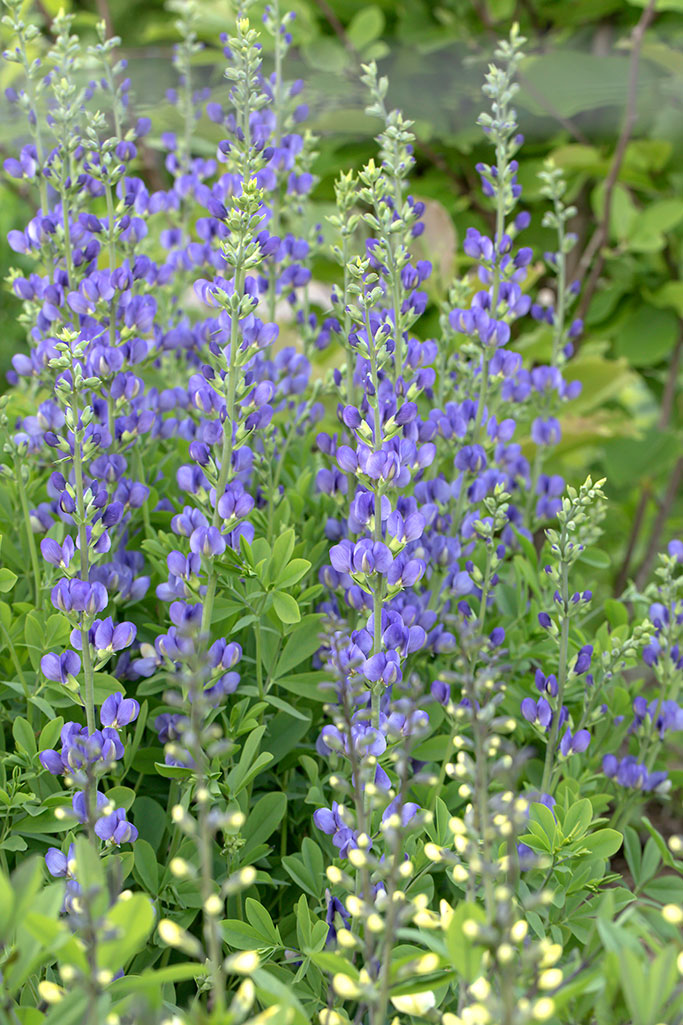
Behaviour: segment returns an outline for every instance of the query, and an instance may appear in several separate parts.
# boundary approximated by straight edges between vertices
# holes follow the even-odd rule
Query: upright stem
[[[27,718],[32,728],[34,724],[34,708],[31,699],[31,694],[14,646],[9,633],[0,617],[0,631],[5,641],[16,673],[23,690],[27,708]]]
[[[488,921],[492,921],[493,895],[492,880],[488,870],[491,858],[489,834],[490,830],[489,821],[487,762],[484,746],[483,728],[477,712],[476,703],[472,704],[473,721],[473,730],[475,749],[475,804],[477,815],[477,822],[481,839],[483,864],[482,873],[484,888],[484,895]]]
[[[280,31],[279,2],[274,0],[273,7],[273,17],[275,26],[274,49],[275,71],[274,98],[274,114],[275,118],[274,135],[275,146],[279,147],[281,139],[282,89],[282,53]],[[276,257],[273,256],[269,270],[269,317],[272,322],[275,318],[277,272]],[[278,178],[273,192],[271,226],[271,234],[279,237],[280,223],[280,183]]]
[[[213,1002],[212,1011],[221,1014],[225,1011],[226,1002],[225,993],[225,981],[222,969],[221,942],[219,935],[217,916],[207,908],[207,904],[214,895],[216,889],[213,875],[212,834],[209,818],[210,809],[205,760],[205,755],[201,740],[203,703],[201,699],[201,680],[199,679],[192,695],[190,719],[195,749],[192,753],[197,767],[196,778],[196,798],[198,807],[197,820],[197,841],[200,864],[200,879],[203,913],[203,930],[208,952]]]
[[[88,549],[84,495],[83,472],[81,444],[81,430],[77,428],[74,431],[74,468],[76,491],[80,556],[80,565],[81,579],[87,582],[89,574]],[[82,616],[81,625],[82,659],[85,688],[85,706],[87,727],[90,734],[96,729],[95,713],[94,684],[94,675],[90,649],[89,631]],[[78,410],[74,408],[74,415],[78,416]]]
[[[495,257],[491,305],[491,316],[496,319],[500,288],[500,255],[499,250],[505,227],[505,212],[506,198],[504,181],[506,170],[505,146],[500,143],[497,147],[498,189],[496,195],[496,233],[494,241]],[[482,356],[482,366],[479,398],[473,436],[473,441],[476,445],[479,440],[488,390],[489,354],[485,349]]]
[[[564,333],[565,310],[566,304],[566,255],[564,251],[565,234],[564,225],[558,201],[555,200],[555,212],[558,219],[558,260],[557,283],[557,307],[555,314],[553,329],[552,356],[552,365],[556,366],[559,353],[559,349]]]
[[[71,288],[75,287],[74,272],[73,268],[70,233],[70,220],[66,194],[66,190],[62,188],[60,193],[61,197],[63,224],[65,261],[68,284]]]
[[[116,242],[114,232],[115,213],[114,208],[112,191],[110,183],[106,181],[105,188],[109,234],[108,242],[109,258],[109,269],[112,274],[116,264]],[[116,299],[112,298],[110,305],[109,340],[112,347],[116,345]]]
[[[567,666],[569,631],[568,564],[563,560],[560,567],[561,581],[561,594],[563,614],[561,626],[558,673],[558,689],[556,709],[552,719],[551,729],[546,749],[543,775],[541,789],[543,793],[547,793],[550,784],[559,730],[559,724],[567,675]],[[565,539],[563,530],[563,544]]]
[[[238,308],[234,308],[231,317],[229,367],[228,369],[228,390],[226,398],[226,416],[220,468],[216,491],[216,497],[212,521],[212,526],[218,526],[220,515],[218,511],[218,503],[225,491],[231,470],[233,447],[233,436],[236,389],[236,359],[239,324]],[[202,619],[202,630],[205,634],[210,627],[217,582],[215,560],[211,560],[207,584],[207,590],[204,601]],[[241,297],[244,286],[244,273],[239,261],[235,276],[235,295]]]
[[[382,445],[381,413],[379,403],[379,380],[377,360],[369,315],[366,307],[365,316],[365,323],[368,339],[368,348],[374,392],[374,450],[378,452]],[[382,647],[381,611],[384,594],[384,577],[378,574],[373,593],[373,619],[374,625],[373,654],[378,654]],[[382,488],[378,484],[374,497],[374,542],[381,542],[382,538],[381,504],[382,498]],[[381,695],[380,682],[372,687],[371,698],[372,725],[377,727],[379,723]]]
[[[21,466],[18,460],[15,460],[15,475],[26,532],[34,580],[36,609],[40,610],[42,606],[41,577],[40,564],[30,519],[30,511]]]

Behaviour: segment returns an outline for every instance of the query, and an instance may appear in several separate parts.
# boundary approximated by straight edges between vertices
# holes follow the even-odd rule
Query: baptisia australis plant
[[[177,130],[152,133],[149,119],[135,117],[118,41],[99,26],[87,48],[73,35],[71,15],[55,17],[51,45],[27,22],[19,0],[4,0],[15,79],[7,97],[24,117],[28,142],[5,170],[35,194],[37,214],[8,238],[22,265],[8,278],[27,332],[27,352],[15,354],[0,425],[7,459],[2,475],[21,520],[3,523],[6,553],[26,555],[0,571],[0,590],[15,590],[17,615],[0,604],[15,752],[0,801],[8,820],[0,842],[0,868],[17,850],[41,853],[50,878],[23,933],[0,914],[1,949],[11,952],[44,931],[56,940],[19,982],[13,954],[2,961],[0,1012],[14,1022],[34,1010],[42,1022],[381,1025],[399,1021],[459,1025],[680,1020],[673,961],[681,915],[647,872],[660,856],[675,875],[683,866],[643,812],[675,791],[665,753],[683,724],[678,698],[682,668],[681,542],[672,541],[646,594],[607,603],[597,574],[605,482],[566,487],[557,453],[565,404],[578,394],[570,357],[582,325],[571,313],[580,285],[567,279],[573,213],[560,172],[548,165],[539,177],[556,243],[542,265],[522,239],[530,225],[517,176],[521,137],[513,104],[524,42],[516,29],[497,48],[483,85],[489,108],[478,120],[496,155],[478,167],[491,228],[467,230],[458,278],[427,321],[433,266],[424,256],[425,204],[412,189],[414,125],[388,105],[389,84],[372,63],[362,69],[370,116],[380,120],[376,158],[336,181],[337,210],[322,228],[315,199],[315,138],[306,130],[302,83],[285,78],[296,22],[276,1],[264,8],[260,36],[244,3],[220,43],[225,76],[215,89],[203,71],[200,9],[190,0],[176,0],[175,85],[165,97]],[[654,1011],[643,1014],[632,981],[644,964],[661,979]],[[635,889],[607,887],[609,859],[623,843]],[[524,363],[517,340],[531,327],[546,362]],[[336,273],[329,301],[313,275]],[[166,177],[146,176],[161,151]],[[636,953],[648,920],[647,963]],[[636,827],[643,821],[652,835],[643,851]]]

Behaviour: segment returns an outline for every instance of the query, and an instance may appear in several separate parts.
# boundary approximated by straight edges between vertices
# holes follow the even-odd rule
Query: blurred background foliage
[[[389,102],[415,121],[417,163],[413,192],[428,203],[427,230],[419,241],[420,255],[433,261],[431,316],[422,320],[425,332],[437,334],[439,309],[451,277],[468,269],[458,243],[470,225],[493,232],[490,205],[482,196],[475,164],[491,157],[475,120],[482,103],[480,85],[496,41],[518,20],[528,41],[517,107],[526,142],[521,153],[519,179],[533,221],[525,239],[540,257],[553,240],[541,224],[544,205],[537,176],[549,156],[564,170],[578,212],[572,227],[578,237],[571,272],[583,282],[582,310],[587,325],[569,376],[583,381],[582,395],[567,406],[561,441],[550,467],[576,482],[587,474],[606,476],[611,508],[606,544],[619,594],[630,577],[645,578],[656,549],[683,529],[682,400],[678,383],[683,363],[683,0],[556,0],[376,0],[292,0],[286,5],[297,13],[287,77],[305,79],[310,128],[319,136],[314,218],[323,223],[333,204],[333,181],[341,169],[358,168],[377,152],[372,138],[379,126],[363,113],[366,100],[359,82],[360,63],[374,58],[390,79]],[[140,172],[154,185],[165,177],[159,134],[177,126],[178,113],[165,96],[173,84],[174,16],[162,0],[42,0],[32,5],[48,33],[52,16],[64,5],[76,14],[76,29],[89,42],[100,18],[121,38],[139,114],[152,114],[156,132],[142,156]],[[200,0],[200,38],[207,44],[196,60],[195,80],[215,97],[225,96],[224,59],[217,39],[235,18],[231,0]],[[33,209],[19,182],[3,182],[0,197],[0,262],[4,274],[22,260],[5,245],[4,235],[30,218]],[[15,302],[5,289],[1,299],[0,373],[4,374],[14,351],[26,345]],[[515,344],[530,360],[544,361],[551,340],[547,328],[532,324]],[[5,103],[0,130],[3,157],[12,155],[21,139],[9,104]],[[213,154],[218,130],[205,119],[197,132],[198,146]],[[543,300],[543,267],[539,259],[529,287]],[[324,283],[334,271],[323,259],[316,275]],[[11,83],[15,68],[4,64],[2,90]],[[257,0],[250,7],[259,18],[264,4]]]

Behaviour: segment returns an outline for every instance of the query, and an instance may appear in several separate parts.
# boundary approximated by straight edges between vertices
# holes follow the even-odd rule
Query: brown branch
[[[628,574],[635,549],[644,520],[647,507],[652,496],[650,488],[646,485],[641,492],[630,533],[625,555],[614,585],[614,594],[616,598],[621,595],[628,579]]]
[[[683,356],[683,321],[679,328],[679,335],[668,369],[657,425],[660,431],[666,430],[670,422],[677,392],[678,376]],[[644,520],[647,507],[652,497],[652,491],[648,485],[642,490],[634,518],[623,562],[616,579],[614,592],[616,596],[621,594],[627,581],[630,566]],[[666,246],[663,255],[671,280],[679,280],[678,268],[673,256],[670,245]],[[655,535],[655,549],[658,545],[659,534]]]
[[[603,216],[601,221],[587,245],[579,263],[579,275],[584,274],[592,262],[592,268],[582,296],[577,315],[583,319],[591,303],[604,263],[603,246],[608,242],[612,200],[629,141],[635,126],[637,115],[637,93],[640,58],[645,34],[655,15],[656,0],[649,1],[632,33],[631,42],[632,46],[629,67],[627,99],[624,123],[619,137],[606,183]]]
[[[316,4],[332,29],[344,46],[347,51],[353,58],[356,62],[360,63],[359,55],[346,33],[344,26],[334,10],[326,0],[315,0]]]
[[[97,11],[100,18],[105,24],[107,37],[110,38],[114,35],[113,23],[109,7],[108,0],[96,0]]]
[[[627,582],[629,569],[644,520],[647,507],[652,497],[652,492],[649,486],[645,486],[641,493],[632,526],[623,562],[615,582],[614,592],[616,596],[621,594]],[[683,325],[680,326],[679,337],[670,364],[667,370],[667,376],[657,427],[661,431],[666,430],[670,422],[677,390],[678,375],[683,354]],[[656,549],[659,542],[659,534],[653,526],[653,534],[649,544]]]
[[[683,457],[680,457],[674,467],[664,497],[659,507],[657,515],[652,528],[646,554],[635,578],[635,583],[638,590],[642,590],[647,581],[659,547],[661,536],[683,481]]]

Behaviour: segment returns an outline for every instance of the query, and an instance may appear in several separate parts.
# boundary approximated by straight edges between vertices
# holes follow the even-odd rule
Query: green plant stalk
[[[116,242],[114,234],[114,228],[115,216],[112,190],[109,181],[104,183],[105,190],[108,222],[108,247],[109,269],[112,274],[116,264]],[[116,301],[114,297],[110,302],[109,319],[109,338],[110,346],[114,347],[116,344]],[[113,430],[111,434],[113,441]],[[111,406],[109,410],[111,415]]]
[[[230,336],[230,353],[228,373],[228,390],[226,398],[226,417],[219,475],[216,490],[216,501],[212,518],[212,525],[217,527],[221,516],[218,511],[218,502],[224,493],[230,475],[233,449],[233,435],[236,389],[236,356],[239,321],[238,308],[232,310]],[[210,628],[217,583],[217,576],[214,559],[211,559],[202,616],[202,631],[206,633]],[[242,252],[241,245],[238,256],[238,265],[235,277],[235,296],[241,297],[244,285],[244,273],[239,256]]]
[[[556,703],[556,710],[553,716],[550,733],[546,749],[544,767],[541,788],[542,793],[547,793],[553,769],[554,757],[559,731],[559,722],[567,676],[567,666],[569,631],[569,611],[568,577],[569,569],[567,563],[563,560],[561,564],[561,596],[563,608],[563,616],[561,625],[558,674],[558,691]],[[564,529],[562,535],[562,545],[566,540]]]
[[[494,242],[496,247],[496,261],[493,272],[493,282],[491,308],[491,316],[496,319],[500,287],[500,257],[497,251],[504,233],[505,223],[505,201],[504,180],[506,169],[506,161],[505,148],[499,144],[496,155],[500,186],[496,195],[496,234]],[[477,444],[479,440],[488,390],[488,380],[489,358],[488,353],[485,349],[482,356],[482,364],[480,390],[476,417],[473,434],[473,443]]]
[[[482,874],[484,886],[484,895],[487,918],[491,922],[493,911],[493,889],[492,880],[488,870],[488,865],[491,859],[489,832],[488,793],[486,766],[487,761],[484,749],[482,731],[478,719],[475,719],[473,732],[475,744],[475,801],[477,812],[477,820],[481,838],[482,852],[484,864]]]
[[[23,690],[27,708],[27,718],[32,728],[34,727],[34,707],[31,700],[31,694],[17,655],[16,650],[11,640],[9,633],[0,616],[0,630],[7,646],[10,656],[12,662]]]
[[[191,703],[190,722],[194,744],[191,752],[196,766],[195,783],[195,798],[197,806],[197,846],[200,864],[200,887],[202,900],[203,930],[208,954],[213,1006],[212,1011],[220,1015],[224,1013],[226,1004],[225,979],[222,969],[221,942],[219,934],[217,917],[207,909],[207,902],[217,893],[213,875],[212,842],[213,838],[209,820],[210,798],[207,782],[206,756],[202,742],[202,722],[205,711],[201,677],[193,673],[190,682]]]
[[[483,632],[487,611],[487,604],[491,578],[491,545],[494,543],[492,538],[490,545],[487,545],[484,575],[481,591],[482,591],[479,616],[478,619],[478,629],[481,634]]]
[[[36,610],[41,610],[42,605],[41,574],[35,539],[31,526],[30,513],[25,486],[22,473],[22,468],[17,458],[15,462],[15,475],[26,532],[34,581]]]
[[[62,186],[60,193],[62,207],[63,223],[64,244],[65,266],[67,277],[67,282],[70,287],[75,287],[75,278],[72,257],[70,234],[69,214],[66,193],[66,189]]]
[[[221,1015],[225,1010],[225,981],[222,969],[221,946],[216,916],[208,913],[204,909],[204,933],[208,948],[213,1002],[212,1010]],[[207,801],[200,801],[199,805],[198,824],[198,841],[201,870],[201,883],[203,904],[215,894],[211,850],[211,839],[208,821]]]
[[[381,417],[378,393],[379,382],[377,360],[367,307],[365,313],[365,324],[368,337],[368,347],[374,391],[374,451],[381,449],[382,440]],[[381,614],[384,595],[384,578],[379,574],[377,582],[373,590],[373,619],[374,625],[373,654],[378,654],[381,650],[382,645]],[[381,512],[382,489],[379,485],[375,493],[374,536],[375,542],[382,542]],[[377,684],[372,686],[371,693],[371,720],[374,727],[379,727],[380,705],[382,692]]]
[[[145,530],[145,534],[148,538],[152,536],[152,529],[147,499],[142,504],[143,523]],[[135,447],[135,458],[138,476],[141,482],[145,480],[145,473],[139,443]]]
[[[41,121],[37,109],[37,99],[32,78],[30,74],[30,65],[26,49],[26,42],[24,33],[19,23],[15,27],[24,69],[26,76],[26,92],[29,99],[30,106],[35,116],[35,123],[32,125],[29,118],[29,126],[34,137],[35,141],[39,167],[38,179],[41,207],[44,217],[48,212],[47,183],[43,174],[44,158],[44,152],[40,125]]]
[[[274,52],[275,74],[274,97],[273,111],[275,116],[274,137],[276,147],[280,145],[281,135],[282,93],[282,59],[281,38],[279,32],[280,21],[278,0],[273,0],[273,17],[276,27],[276,33],[274,39]],[[268,300],[269,316],[271,321],[275,320],[277,269],[276,263],[273,258],[269,271],[269,291]],[[280,230],[280,193],[278,180],[273,196],[271,224],[270,231],[272,235],[279,236]]]
[[[88,548],[85,511],[81,441],[81,430],[74,430],[74,468],[77,505],[81,579],[87,582],[89,573],[88,558]],[[90,734],[96,729],[95,711],[94,684],[94,675],[90,649],[89,631],[82,615],[81,622],[82,660],[84,676],[84,695],[87,727]]]
[[[394,899],[397,888],[399,866],[403,860],[403,851],[400,845],[396,843],[397,834],[393,832],[392,861],[386,888],[388,907],[385,920],[384,941],[380,973],[380,987],[378,1004],[374,1007],[371,1019],[372,1025],[386,1025],[391,979],[391,965],[395,939],[394,934],[400,902]],[[404,805],[408,781],[407,774],[408,760],[406,756],[402,768],[399,792],[399,809]]]
[[[566,301],[566,256],[564,252],[565,235],[564,222],[561,218],[558,201],[554,200],[555,212],[558,218],[558,259],[557,282],[557,307],[553,325],[552,358],[552,365],[556,366],[559,353],[559,347],[563,338],[565,317]]]

